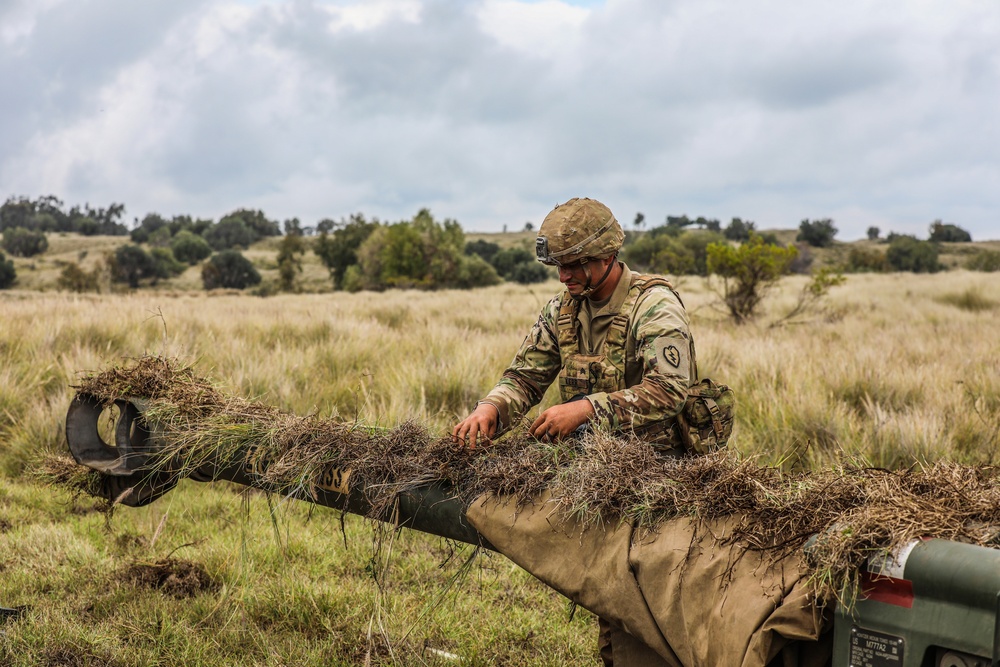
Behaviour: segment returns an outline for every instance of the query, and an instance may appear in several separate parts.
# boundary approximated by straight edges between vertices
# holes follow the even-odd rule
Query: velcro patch
[[[662,373],[668,373],[689,376],[690,364],[688,343],[682,339],[668,338],[661,338],[654,342],[657,360],[657,370]]]

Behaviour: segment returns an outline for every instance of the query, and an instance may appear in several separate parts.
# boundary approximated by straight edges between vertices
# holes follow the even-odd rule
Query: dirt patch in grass
[[[168,596],[180,599],[192,597],[203,592],[213,592],[219,589],[219,584],[210,577],[203,567],[196,563],[170,558],[151,563],[137,562],[125,569],[119,577],[122,582],[135,587],[158,590]]]
[[[122,663],[112,660],[108,656],[98,654],[92,647],[65,644],[47,648],[43,654],[41,664],[45,667],[119,667]]]

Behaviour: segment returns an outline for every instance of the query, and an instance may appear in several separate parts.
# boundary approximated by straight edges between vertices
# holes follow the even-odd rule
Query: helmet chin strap
[[[589,266],[589,262],[583,264],[583,269],[587,279],[587,282],[582,291],[579,295],[570,295],[577,300],[581,300],[585,298],[589,298],[591,294],[601,286],[609,276],[617,261],[617,253],[611,257],[612,259],[603,275],[597,283],[592,285],[592,275]]]

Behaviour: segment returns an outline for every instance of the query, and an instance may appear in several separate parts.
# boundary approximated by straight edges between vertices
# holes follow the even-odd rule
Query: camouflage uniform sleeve
[[[529,409],[541,401],[545,391],[558,375],[561,367],[561,359],[558,345],[557,326],[561,295],[556,295],[542,310],[538,319],[523,342],[510,366],[505,370],[501,379],[482,401],[494,405],[499,413],[498,432],[506,429],[525,415]]]
[[[642,363],[642,381],[635,386],[611,393],[596,393],[588,396],[595,409],[594,421],[598,427],[613,430],[635,428],[672,418],[682,410],[692,378],[692,348],[688,316],[678,298],[667,287],[655,287],[646,291],[639,299],[629,333],[637,358]]]

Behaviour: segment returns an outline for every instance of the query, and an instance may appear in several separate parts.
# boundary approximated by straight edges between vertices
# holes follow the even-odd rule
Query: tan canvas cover
[[[545,583],[596,614],[616,624],[654,650],[666,664],[682,667],[721,666],[763,667],[769,664],[810,666],[828,664],[830,656],[829,636],[821,637],[828,625],[810,598],[796,556],[769,567],[757,553],[741,551],[725,544],[726,524],[720,521],[696,523],[686,518],[667,521],[654,532],[641,532],[626,524],[585,528],[559,511],[554,503],[542,496],[534,505],[517,510],[513,503],[484,495],[474,503],[467,514],[472,525],[502,553]]]

